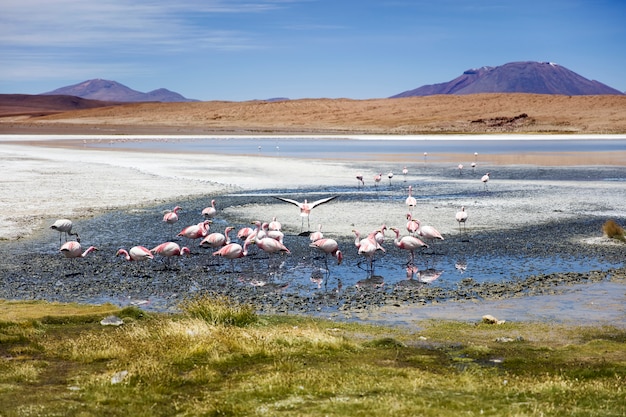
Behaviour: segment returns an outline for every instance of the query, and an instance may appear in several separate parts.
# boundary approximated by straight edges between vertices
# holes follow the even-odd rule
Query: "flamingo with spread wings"
[[[276,199],[296,205],[300,210],[300,215],[302,219],[301,232],[303,228],[304,218],[307,218],[308,226],[310,230],[310,214],[312,209],[322,204],[324,204],[337,198],[339,196],[333,196],[325,198],[310,202],[306,199],[302,202],[287,198],[283,197],[275,196]]]

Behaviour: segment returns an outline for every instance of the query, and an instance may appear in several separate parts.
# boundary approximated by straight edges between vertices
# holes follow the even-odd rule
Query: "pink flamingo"
[[[377,242],[375,238],[376,234],[380,232],[379,230],[375,231],[371,233],[366,237],[361,240],[359,230],[353,229],[353,233],[355,233],[355,246],[357,247],[359,255],[363,255],[368,261],[368,271],[373,271],[373,265],[375,253],[379,250],[386,252],[384,248]]]
[[[73,225],[72,221],[68,219],[57,219],[50,227],[50,228],[59,232],[60,243],[61,245],[61,238],[64,233],[65,235],[65,239],[67,242],[68,236],[77,236],[77,241],[80,242],[80,239],[78,233],[72,233],[72,229]]]
[[[180,247],[177,243],[173,242],[164,242],[150,250],[153,255],[154,253],[167,259],[168,266],[171,257],[178,256],[189,255],[190,251],[188,247]]]
[[[431,226],[425,225],[421,225],[418,231],[418,235],[432,244],[432,241],[436,239],[443,240],[445,240],[444,239],[438,230]]]
[[[415,197],[412,196],[412,188],[411,184],[408,188],[408,196],[405,201],[405,203],[409,208],[410,212],[417,204],[417,201]]]
[[[406,166],[404,166],[402,170],[402,173],[404,177],[404,182],[406,182],[406,177],[408,173],[408,170]]]
[[[311,241],[311,242],[315,242],[315,241],[323,238],[323,234],[321,230],[322,230],[322,225],[320,224],[318,224],[318,231],[311,233],[309,237]]]
[[[234,259],[242,258],[248,255],[248,248],[251,243],[252,242],[246,241],[243,246],[237,243],[230,243],[224,246],[217,251],[213,252],[212,256],[218,256],[231,260],[231,265],[232,270],[234,273]]]
[[[468,216],[468,214],[465,210],[465,206],[462,206],[460,211],[459,211],[455,214],[455,218],[459,225],[459,231],[461,234],[461,224],[463,224],[463,230],[465,230],[465,227]]]
[[[280,252],[289,254],[291,253],[285,245],[278,241],[269,237],[264,237],[262,238],[254,238],[251,243],[256,244],[260,249],[269,254],[278,253]]]
[[[486,174],[482,176],[481,180],[484,184],[485,188],[486,191],[488,189],[487,184],[490,178],[490,173],[486,173]]]
[[[411,235],[415,235],[419,229],[421,224],[419,220],[414,218],[413,218],[411,213],[407,213],[406,217],[408,221],[406,225],[407,230]]]
[[[281,243],[283,243],[284,238],[284,234],[279,230],[269,230],[269,224],[267,223],[263,223],[261,227],[262,227],[262,229],[265,234],[265,236],[276,240],[280,242]]]
[[[358,187],[364,186],[364,180],[363,175],[360,174],[356,176],[356,178],[358,182]]]
[[[385,232],[387,229],[387,228],[386,224],[383,224],[380,229],[376,230],[374,236],[375,241],[380,245],[382,245],[384,242]]]
[[[268,229],[271,230],[281,231],[282,230],[282,226],[280,222],[279,221],[278,222],[276,217],[273,217],[272,221],[268,224]]]
[[[275,198],[279,199],[279,200],[293,204],[299,207],[300,211],[300,215],[302,219],[301,228],[302,233],[303,227],[304,218],[307,218],[308,227],[310,230],[310,219],[309,219],[312,209],[322,204],[324,204],[338,197],[339,196],[333,196],[325,198],[310,202],[306,199],[302,202],[287,198],[276,196]]]
[[[444,239],[439,231],[434,228],[433,226],[425,225],[420,225],[420,227],[417,234],[423,238],[430,240],[438,239],[440,240],[444,240]]]
[[[76,241],[70,241],[65,243],[61,246],[60,251],[66,258],[84,258],[90,253],[99,249],[93,246],[88,247],[83,253],[80,243]]]
[[[310,247],[315,248],[321,251],[326,255],[336,257],[337,261],[338,266],[342,263],[343,257],[342,253],[339,249],[338,244],[334,239],[328,238],[321,238],[309,244]]]
[[[266,230],[264,230],[262,221],[257,220],[250,223],[255,225],[255,226],[251,233],[248,234],[245,240],[247,241],[251,241],[254,239],[261,239],[268,236],[267,235]]]
[[[215,217],[217,213],[217,211],[215,207],[215,199],[211,200],[211,206],[209,207],[204,208],[201,213],[205,218],[211,219]]]
[[[330,270],[328,264],[328,257],[331,256],[337,258],[337,265],[341,264],[343,259],[343,255],[340,249],[339,251],[338,243],[334,239],[326,238],[321,238],[309,244],[309,246],[318,250],[325,254],[324,259],[327,276],[330,276]],[[325,286],[327,285],[328,279],[325,282]],[[318,281],[318,288],[320,288],[320,284]]]
[[[243,241],[247,240],[248,237],[253,233],[254,233],[254,229],[250,227],[242,227],[244,228],[239,229],[237,233],[237,238]]]
[[[396,237],[394,241],[395,246],[401,249],[406,250],[410,252],[410,259],[409,263],[412,264],[414,260],[414,251],[423,247],[429,247],[421,240],[413,236],[405,236],[400,239],[400,230],[394,227],[391,227],[391,230],[395,231]]]
[[[142,261],[155,258],[154,256],[148,248],[141,246],[134,246],[128,251],[122,248],[117,251],[116,256],[122,255],[128,261]]]
[[[394,174],[391,170],[388,174],[389,184],[391,187],[391,181],[394,175]]]
[[[462,171],[464,166],[462,165],[464,164],[460,164],[458,165],[459,175],[462,175]]]
[[[173,226],[179,219],[177,212],[182,209],[181,207],[177,206],[174,209],[166,213],[163,217],[163,222],[164,222],[170,225],[170,235],[172,235],[173,231]]]
[[[184,237],[195,242],[197,239],[206,237],[210,228],[211,220],[204,220],[206,221],[196,224],[185,227],[182,231],[178,233],[177,237]]]
[[[252,239],[251,243],[255,243],[257,247],[270,255],[268,262],[268,267],[270,266],[269,263],[271,260],[271,254],[282,253],[290,254],[290,251],[285,245],[278,241],[269,237],[265,237],[260,239],[254,238]]]
[[[228,225],[225,229],[223,234],[218,232],[213,233],[209,234],[203,239],[199,245],[206,248],[211,248],[215,249],[220,247],[225,246],[231,243],[230,241],[229,234],[234,228]]]
[[[380,182],[382,179],[382,173],[380,173],[374,176],[375,187],[377,187]]]

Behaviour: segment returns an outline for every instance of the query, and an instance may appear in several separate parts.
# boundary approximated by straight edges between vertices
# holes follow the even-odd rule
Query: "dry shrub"
[[[622,241],[626,241],[625,232],[623,228],[613,220],[611,219],[605,222],[602,228],[603,232],[610,238],[617,239]]]

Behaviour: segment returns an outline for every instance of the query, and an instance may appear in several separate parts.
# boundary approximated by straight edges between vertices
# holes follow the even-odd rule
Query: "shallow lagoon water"
[[[401,139],[368,140],[339,137],[300,137],[294,138],[266,137],[246,138],[248,137],[192,138],[163,137],[165,138],[136,138],[132,139],[92,140],[85,142],[88,147],[167,152],[191,152],[242,155],[276,156],[287,157],[355,160],[370,160],[383,159],[385,155],[393,155],[407,161],[425,160],[436,161],[439,154],[467,154],[470,158],[491,154],[523,154],[542,153],[601,152],[622,151],[626,149],[626,139],[589,139],[581,138],[565,140],[533,139],[514,140],[448,139],[443,140],[439,138]]]

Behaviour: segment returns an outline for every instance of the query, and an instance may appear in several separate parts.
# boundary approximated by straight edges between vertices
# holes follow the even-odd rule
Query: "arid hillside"
[[[68,111],[46,115],[0,115],[0,133],[129,133],[173,134],[234,133],[329,133],[380,134],[464,133],[626,133],[626,96],[603,95],[599,96],[575,96],[516,94],[478,94],[461,96],[445,95],[390,99],[353,100],[347,99],[310,99],[275,101],[168,103],[138,103],[109,107]]]

